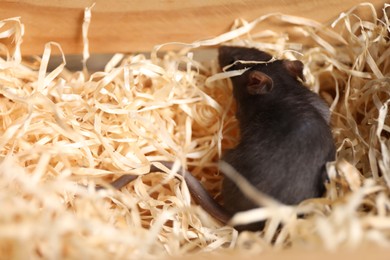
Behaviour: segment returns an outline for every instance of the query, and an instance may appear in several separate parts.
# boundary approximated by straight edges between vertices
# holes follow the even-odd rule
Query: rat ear
[[[252,95],[260,95],[265,94],[271,91],[273,87],[273,81],[270,77],[263,73],[255,70],[249,73],[249,79],[248,83],[247,88],[248,93]]]
[[[290,75],[296,78],[300,78],[303,81],[305,81],[305,78],[303,74],[303,70],[304,66],[302,62],[298,60],[290,61],[292,60],[283,60],[283,66],[286,68]]]

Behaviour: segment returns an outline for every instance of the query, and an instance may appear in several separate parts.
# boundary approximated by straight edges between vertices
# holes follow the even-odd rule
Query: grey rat
[[[317,95],[302,85],[303,75],[303,65],[300,61],[280,60],[271,61],[273,56],[253,48],[220,46],[219,51],[219,63],[221,68],[233,64],[228,70],[249,68],[244,74],[230,78],[233,85],[233,94],[237,104],[237,116],[241,137],[237,146],[224,154],[222,159],[233,167],[257,189],[286,204],[296,204],[306,199],[321,196],[325,190],[324,183],[327,179],[326,168],[326,162],[335,160],[335,149],[329,123],[330,114],[326,103]],[[224,178],[222,186],[223,206],[219,205],[208,193],[196,178],[191,175],[188,171],[184,171],[184,178],[195,201],[215,218],[226,224],[235,213],[258,207],[240,191],[238,187],[228,178]],[[110,184],[119,189],[137,177],[129,175],[125,175]],[[244,226],[236,227],[240,230],[257,230],[263,227],[262,222]],[[169,169],[173,163],[162,162]],[[159,171],[156,167],[152,166],[150,172]],[[240,64],[239,60],[248,62]],[[268,62],[263,64],[259,64],[255,62]]]
[[[297,204],[306,199],[321,196],[325,190],[324,182],[327,180],[326,163],[335,159],[335,147],[329,124],[330,112],[325,102],[301,83],[303,79],[303,62],[286,60],[272,60],[272,55],[253,48],[221,46],[219,50],[219,63],[221,68],[234,63],[228,70],[250,68],[241,75],[231,78],[233,86],[233,94],[237,104],[237,116],[241,136],[239,144],[233,149],[226,152],[222,159],[232,166],[255,187],[261,191],[285,204],[291,205]],[[224,202],[224,208],[231,214],[257,207],[252,201],[248,200],[236,185],[229,178],[224,178],[222,188],[222,194]],[[246,61],[245,64],[238,61]],[[255,62],[267,62],[261,64]]]

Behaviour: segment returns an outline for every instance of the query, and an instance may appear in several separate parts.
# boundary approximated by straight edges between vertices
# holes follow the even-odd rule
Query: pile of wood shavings
[[[263,16],[252,22],[237,20],[230,32],[210,40],[186,45],[180,51],[161,54],[156,52],[164,46],[157,46],[149,59],[142,55],[115,55],[102,72],[68,72],[65,62],[49,73],[46,68],[53,48],[62,49],[57,43],[47,43],[43,56],[32,61],[21,60],[20,49],[24,29],[19,19],[2,20],[0,24],[0,37],[13,42],[11,50],[0,44],[0,188],[0,255],[5,258],[115,257],[120,258],[155,257],[212,251],[224,249],[257,253],[265,250],[297,247],[335,249],[359,246],[368,242],[390,247],[389,189],[390,181],[390,153],[388,104],[390,99],[390,51],[388,5],[383,8],[383,18],[379,20],[373,6],[366,4],[355,8],[370,13],[371,18],[362,21],[352,10],[343,14],[331,25],[322,25],[310,20],[278,14]],[[126,173],[141,175],[148,172],[151,161],[168,160],[189,169],[218,200],[222,176],[218,171],[217,162],[223,151],[234,146],[238,139],[231,88],[214,60],[201,64],[192,58],[191,48],[221,44],[254,46],[271,53],[278,58],[301,59],[306,65],[304,73],[307,85],[327,100],[332,110],[332,127],[338,151],[338,162],[329,164],[328,172],[331,179],[325,198],[307,200],[297,207],[263,207],[255,217],[269,219],[265,231],[238,233],[232,228],[219,224],[198,206],[192,203],[187,187],[174,170],[167,169],[141,177],[120,191],[110,189],[95,191],[94,185],[107,183]],[[291,35],[262,29],[262,21],[274,19],[292,27]],[[235,221],[247,221],[254,216],[250,212],[237,215]],[[305,213],[305,218],[296,218],[297,213]],[[283,228],[277,228],[282,221]]]

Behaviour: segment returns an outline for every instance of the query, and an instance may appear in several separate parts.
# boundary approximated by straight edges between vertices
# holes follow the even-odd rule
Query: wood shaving
[[[0,254],[3,259],[22,258],[151,258],[209,252],[222,253],[230,250],[247,254],[295,248],[319,248],[329,250],[360,247],[367,244],[390,247],[390,140],[390,120],[388,109],[390,98],[390,21],[387,15],[390,5],[386,3],[379,15],[371,4],[360,4],[339,16],[333,23],[323,24],[308,19],[280,14],[270,14],[248,22],[238,18],[229,32],[211,39],[190,44],[170,43],[156,46],[149,58],[141,54],[115,54],[102,72],[70,71],[66,68],[66,58],[59,44],[51,41],[45,45],[42,57],[22,59],[21,53],[24,30],[21,17],[0,21],[0,219]],[[222,176],[218,170],[218,160],[225,149],[233,148],[239,138],[228,71],[221,73],[215,58],[202,64],[192,58],[195,48],[216,47],[221,44],[236,45],[260,48],[278,58],[300,59],[305,65],[304,75],[308,87],[322,96],[328,103],[332,112],[331,122],[337,150],[337,161],[328,164],[329,181],[326,196],[304,201],[299,205],[287,207],[271,200],[262,208],[238,214],[233,221],[244,223],[261,219],[268,219],[264,231],[239,233],[230,227],[221,225],[193,202],[185,182],[177,177],[181,166],[189,169],[219,202]],[[96,184],[104,185],[124,174],[144,175],[120,191],[110,189],[94,190]],[[93,7],[87,8],[83,26],[84,65],[89,56],[87,33]],[[151,164],[160,160],[176,161],[173,170],[161,167],[161,173],[146,174]],[[263,20],[273,20],[293,29],[288,32],[274,32],[261,27]],[[62,63],[51,71],[47,70],[53,47],[62,52]],[[161,52],[167,44],[181,46],[177,51]],[[364,20],[355,14],[356,10],[367,12],[371,17]],[[12,41],[11,45],[3,44],[3,40]]]

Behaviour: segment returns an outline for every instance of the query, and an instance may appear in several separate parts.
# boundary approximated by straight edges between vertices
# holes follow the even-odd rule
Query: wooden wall
[[[235,18],[242,18],[249,20],[271,12],[280,12],[293,15],[298,15],[322,22],[332,21],[342,12],[362,1],[358,0],[329,0],[323,1],[291,0],[287,1],[279,0],[141,0],[70,0],[66,1],[58,0],[0,0],[0,20],[16,16],[20,16],[25,26],[25,35],[21,53],[25,55],[42,53],[44,44],[49,41],[59,42],[67,54],[81,53],[83,47],[81,30],[85,6],[89,7],[95,3],[92,13],[92,21],[89,32],[90,48],[91,53],[105,53],[143,51],[150,51],[154,45],[172,41],[191,42],[216,36],[228,30]],[[383,6],[386,0],[371,0],[378,10]]]

